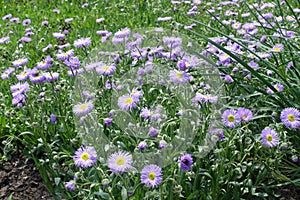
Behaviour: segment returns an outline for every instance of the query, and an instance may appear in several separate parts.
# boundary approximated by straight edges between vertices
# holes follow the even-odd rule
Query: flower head
[[[102,63],[101,65],[96,67],[95,69],[97,73],[97,74],[104,75],[112,75],[116,70],[116,65],[114,64],[109,65]]]
[[[133,107],[134,109],[139,101],[139,99],[135,98],[130,95],[126,94],[127,95],[124,95],[120,97],[119,97],[118,101],[118,105],[120,109],[125,111],[130,110],[132,110]]]
[[[79,48],[86,47],[90,46],[91,42],[90,38],[81,38],[79,39],[74,41],[74,47]]]
[[[108,159],[108,166],[112,172],[117,173],[123,173],[127,171],[131,168],[131,165],[133,161],[132,159],[132,155],[127,152],[122,151],[118,151],[118,152],[112,154]]]
[[[193,160],[191,155],[190,154],[186,154],[182,156],[181,155],[180,162],[180,167],[183,171],[187,171],[190,170],[192,163],[193,165]]]
[[[282,51],[284,47],[283,44],[276,44],[271,50],[271,52],[273,52],[277,53]]]
[[[162,181],[162,171],[160,167],[156,165],[152,164],[150,165],[148,165],[143,168],[141,174],[141,182],[151,188],[153,188],[160,184]]]
[[[23,58],[16,60],[11,63],[16,67],[19,67],[25,65],[28,61],[28,59],[26,58]]]
[[[78,149],[75,153],[74,158],[74,162],[76,166],[86,168],[92,166],[97,160],[97,154],[94,148],[89,146],[87,147],[82,147]]]
[[[241,121],[248,122],[252,119],[253,115],[251,111],[252,110],[250,110],[246,108],[239,108],[237,111],[237,112],[240,117]]]
[[[90,102],[82,103],[78,104],[73,107],[73,111],[76,116],[81,116],[89,114],[93,109],[94,107],[93,103],[89,101]]]
[[[175,83],[183,84],[187,83],[190,79],[190,75],[184,71],[175,70],[171,70],[169,74],[169,76],[170,80],[174,82]]]
[[[285,108],[281,113],[280,118],[284,125],[289,128],[293,129],[297,129],[300,125],[300,112],[295,108]]]
[[[279,142],[279,141],[276,131],[275,131],[268,127],[264,128],[261,134],[262,140],[261,139],[262,144],[263,144],[268,147],[272,147],[276,146]]]
[[[240,117],[236,111],[237,110],[229,109],[225,111],[224,112],[222,116],[222,120],[225,126],[232,128],[234,128],[235,127],[238,122],[239,124],[240,118]]]

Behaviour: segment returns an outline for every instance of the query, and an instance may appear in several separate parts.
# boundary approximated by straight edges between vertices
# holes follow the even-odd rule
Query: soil
[[[0,160],[0,200],[7,200],[10,196],[12,200],[39,200],[43,199],[48,200],[52,200],[55,198],[52,198],[44,184],[38,170],[35,166],[34,162],[31,160],[27,160],[25,156],[20,152],[14,154],[11,158],[11,160],[7,161]]]
[[[31,160],[27,160],[25,156],[20,152],[13,154],[11,161],[4,161],[0,160],[0,200],[7,200],[11,196],[11,200],[54,200],[49,193],[49,192],[43,183],[42,179],[33,161]],[[277,189],[283,195],[278,200],[300,200],[300,188],[295,186],[289,185]]]

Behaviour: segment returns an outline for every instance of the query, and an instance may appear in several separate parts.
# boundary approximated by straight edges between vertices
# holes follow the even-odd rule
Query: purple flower
[[[111,126],[112,124],[113,119],[111,118],[106,118],[105,117],[104,122],[106,126]]]
[[[253,60],[247,64],[256,71],[259,69],[259,65],[255,62]]]
[[[18,18],[11,18],[10,21],[11,22],[19,23],[20,21],[20,19]]]
[[[158,130],[152,127],[150,127],[149,130],[149,135],[152,137],[157,137],[158,133]]]
[[[45,70],[48,69],[52,66],[51,61],[52,63],[52,58],[49,56],[48,56],[42,61],[37,63],[37,69]]]
[[[77,116],[81,116],[89,114],[93,109],[94,107],[93,103],[89,101],[90,102],[82,103],[78,104],[73,107],[73,113]]]
[[[64,35],[66,34],[60,33],[55,32],[54,34],[53,32],[53,37],[58,39],[62,39],[66,36]]]
[[[97,73],[98,74],[102,75],[106,75],[108,76],[113,74],[116,70],[116,66],[115,64],[107,65],[103,63],[101,64],[95,68],[95,69]]]
[[[24,65],[27,64],[28,60],[27,58],[23,58],[16,60],[12,62],[13,65],[18,68],[19,67]]]
[[[78,48],[87,47],[91,45],[91,41],[90,38],[81,38],[79,39],[74,41],[74,47]]]
[[[77,58],[79,57],[70,57],[69,59],[64,61],[65,66],[66,65],[73,70],[75,70],[79,69],[79,68],[81,64],[79,59]]]
[[[43,73],[38,72],[36,73],[31,73],[29,77],[29,78],[32,83],[38,83],[45,82],[46,80],[46,79],[43,74]]]
[[[182,39],[178,37],[163,37],[163,43],[167,45],[169,49],[173,49],[177,47],[180,47],[182,43]]]
[[[167,141],[162,140],[160,142],[159,140],[158,148],[161,149],[166,148],[167,143],[165,142]]]
[[[117,173],[123,173],[127,171],[131,168],[131,165],[133,161],[132,159],[132,155],[127,152],[121,151],[117,151],[119,152],[113,153],[113,154],[109,156],[108,161],[108,166],[112,172]]]
[[[280,92],[284,90],[284,86],[280,84],[276,84],[272,86],[277,90],[275,91]],[[267,89],[267,93],[269,94],[273,94],[275,92],[268,87]]]
[[[268,127],[264,128],[261,134],[262,140],[261,139],[262,144],[268,147],[272,147],[276,146],[279,142],[279,141],[276,131],[273,130]]]
[[[251,111],[252,110],[250,110],[246,108],[238,108],[237,112],[241,120],[241,121],[248,122],[252,119],[253,115]]]
[[[67,23],[73,21],[73,18],[66,18],[64,21]]]
[[[4,71],[1,75],[2,80],[4,80],[10,77],[10,76],[15,70],[15,68],[10,67]]]
[[[31,38],[27,37],[22,37],[21,39],[20,37],[20,42],[24,42],[28,43],[31,42]]]
[[[144,150],[147,148],[147,143],[143,141],[139,143],[137,147],[139,148],[137,149]]]
[[[10,19],[12,16],[12,14],[8,14],[2,17],[3,22],[4,21],[7,19]]]
[[[49,73],[51,72],[45,72],[47,73],[43,73],[44,77],[45,77],[47,82],[52,82],[57,80],[59,76],[59,73],[57,72]]]
[[[48,26],[49,24],[49,22],[48,21],[44,21],[40,24],[43,26]]]
[[[126,38],[130,35],[131,31],[130,29],[126,27],[127,28],[122,29],[118,31],[114,34],[114,37],[122,39]]]
[[[222,115],[222,120],[224,125],[228,127],[233,128],[240,122],[240,117],[237,112],[233,109],[227,109]]]
[[[73,51],[72,49],[68,51],[63,53],[56,54],[58,60],[62,60],[63,61],[74,56],[74,49]]]
[[[171,70],[169,74],[169,76],[170,80],[174,82],[175,83],[183,84],[187,83],[190,79],[190,75],[184,71],[175,70]]]
[[[284,47],[283,44],[276,44],[273,48],[272,46],[271,52],[277,53],[282,51]]]
[[[137,99],[133,97],[131,95],[125,94],[127,95],[124,95],[118,98],[118,105],[121,110],[125,111],[130,110],[131,112],[132,108],[135,108],[136,106],[138,102],[139,104],[139,99]]]
[[[75,153],[74,158],[74,162],[76,166],[86,168],[92,166],[97,160],[97,155],[96,150],[92,147],[83,147],[82,145],[82,147],[78,149]]]
[[[16,76],[19,81],[27,80],[26,79],[30,76],[28,75],[31,75],[32,70],[30,69],[24,69],[24,71],[17,75]]]
[[[73,191],[75,190],[75,183],[72,179],[72,181],[67,182],[66,181],[65,186],[68,190]]]
[[[280,118],[282,123],[287,127],[293,129],[297,129],[300,125],[300,112],[295,108],[285,108],[281,113]]]
[[[220,141],[223,141],[225,137],[224,135],[224,131],[221,129],[210,129],[210,133],[214,135],[218,136]]]
[[[11,37],[8,36],[0,38],[0,44],[5,44],[11,39],[9,38]]]
[[[27,26],[30,25],[31,21],[30,19],[27,19],[23,20],[22,24],[23,26]]]
[[[47,46],[42,49],[42,52],[46,52],[48,50],[52,48],[52,44],[48,44]]]
[[[59,12],[61,11],[57,9],[53,9],[52,11],[57,14],[61,13]]]
[[[55,115],[52,113],[50,116],[50,120],[52,124],[55,124],[57,120]]]
[[[206,94],[196,93],[195,97],[193,99],[201,103],[203,102],[206,103],[210,102],[211,103],[217,103],[218,99],[218,97],[217,96],[213,96],[210,94]]]
[[[193,160],[191,155],[190,154],[186,154],[182,156],[181,155],[180,162],[180,168],[184,171],[189,171],[191,167],[192,163],[193,165]]]
[[[160,167],[156,165],[152,164],[144,167],[141,172],[141,183],[145,184],[146,185],[151,188],[153,188],[160,184],[162,181],[162,171]]]

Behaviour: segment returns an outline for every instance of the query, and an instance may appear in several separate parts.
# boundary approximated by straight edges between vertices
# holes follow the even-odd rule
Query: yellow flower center
[[[233,122],[235,119],[235,117],[231,114],[229,115],[228,116],[228,120],[229,122]]]
[[[280,52],[280,48],[278,47],[276,47],[272,49],[274,50],[272,51],[276,52]]]
[[[119,158],[116,160],[116,164],[119,165],[123,165],[125,161],[124,158]]]
[[[292,122],[296,121],[295,120],[295,116],[292,114],[288,114],[288,116],[287,116],[289,121]]]
[[[247,117],[244,113],[242,116],[243,119],[246,119]]]
[[[269,133],[266,137],[267,141],[271,142],[273,139],[273,138]]]
[[[151,180],[154,180],[155,178],[156,177],[154,172],[152,172],[148,174],[148,178]]]
[[[81,159],[85,161],[89,159],[89,154],[88,153],[84,153],[81,155]]]
[[[27,74],[27,72],[23,72],[22,75],[23,76],[25,77]]]
[[[104,66],[104,70],[107,71],[109,71],[110,67],[111,66]]]
[[[78,108],[81,110],[83,110],[87,108],[87,104],[83,104]]]
[[[182,78],[183,76],[184,75],[180,72],[177,72],[176,75],[177,78]]]
[[[131,97],[129,98],[124,102],[127,104],[131,104],[133,101],[133,99]]]

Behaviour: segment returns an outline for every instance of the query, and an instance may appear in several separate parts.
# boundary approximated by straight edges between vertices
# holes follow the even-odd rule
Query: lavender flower
[[[279,142],[279,141],[276,131],[275,131],[268,127],[264,128],[261,134],[262,140],[261,139],[262,144],[268,147],[272,147],[276,146]]]
[[[233,128],[240,122],[240,117],[236,111],[232,109],[229,109],[225,111],[224,112],[222,115],[222,120],[224,125],[228,127]]]
[[[141,183],[145,184],[146,185],[151,188],[153,188],[160,184],[162,181],[162,171],[160,167],[156,165],[152,164],[144,167],[141,172]]]
[[[297,129],[300,125],[300,112],[295,108],[285,108],[281,113],[280,118],[282,123],[287,127],[293,129]]]
[[[89,114],[93,109],[94,107],[93,103],[89,101],[90,102],[82,103],[78,104],[73,107],[73,113],[77,116],[81,116]]]
[[[109,156],[108,161],[108,166],[112,172],[117,173],[123,173],[127,171],[131,168],[131,165],[133,161],[132,159],[132,155],[127,152],[121,151],[117,151],[119,152],[113,153],[113,154]]]
[[[171,70],[169,74],[169,76],[170,80],[174,82],[175,83],[183,84],[187,83],[190,79],[190,75],[184,71],[175,70]]]
[[[78,149],[75,153],[74,158],[74,164],[79,167],[87,168],[93,165],[97,160],[97,155],[96,150],[92,147],[83,147],[82,145],[82,147]]]
[[[189,171],[191,167],[192,163],[193,165],[193,160],[191,155],[190,154],[186,154],[182,156],[181,155],[180,162],[180,168],[184,171]]]
[[[139,99],[134,98],[130,95],[126,94],[127,95],[124,95],[118,98],[118,105],[120,109],[125,111],[130,110],[130,111],[134,108],[136,107],[137,103],[139,103]]]
[[[113,74],[116,70],[116,66],[115,64],[107,65],[103,63],[101,64],[97,67],[95,69],[97,73],[98,74],[102,75],[106,75],[108,76]]]
[[[71,190],[69,191],[74,191],[75,189],[75,183],[72,179],[72,181],[66,182],[65,185],[66,189]]]
[[[2,80],[4,80],[10,77],[10,76],[15,70],[15,68],[10,67],[4,71],[1,75]]]
[[[19,67],[24,65],[27,64],[28,60],[27,58],[23,58],[16,60],[12,62],[13,65],[18,68]]]
[[[11,39],[9,38],[11,37],[8,36],[0,38],[0,44],[5,44]]]
[[[158,148],[161,149],[166,148],[167,143],[165,142],[167,141],[162,140],[160,142],[159,140]]]
[[[138,149],[143,150],[145,150],[147,147],[147,143],[143,141],[138,144]]]
[[[119,38],[121,39],[126,38],[130,35],[131,31],[130,29],[126,27],[127,28],[122,29],[118,31],[114,34],[114,37]]]
[[[31,75],[32,70],[30,69],[24,69],[24,71],[17,75],[16,76],[19,81],[27,80],[26,79],[30,76],[28,75]]]
[[[252,119],[253,116],[252,111],[246,108],[238,108],[237,112],[241,121],[248,122]]]
[[[64,35],[66,34],[60,33],[55,32],[54,34],[53,32],[53,37],[58,39],[62,39],[66,36]]]
[[[79,39],[74,41],[74,47],[79,48],[87,47],[91,45],[91,41],[90,38],[81,38]]]
[[[106,118],[105,117],[104,122],[106,126],[111,126],[112,124],[113,119],[111,118]]]
[[[55,124],[57,120],[55,115],[52,113],[50,116],[50,120],[52,124]]]
[[[30,19],[27,19],[23,20],[22,24],[23,26],[27,26],[30,25],[31,21]]]
[[[282,44],[276,44],[273,48],[272,46],[271,52],[277,53],[282,51],[284,47],[284,45]]]
[[[158,130],[152,127],[150,127],[149,130],[149,135],[152,137],[157,137],[158,133]]]

